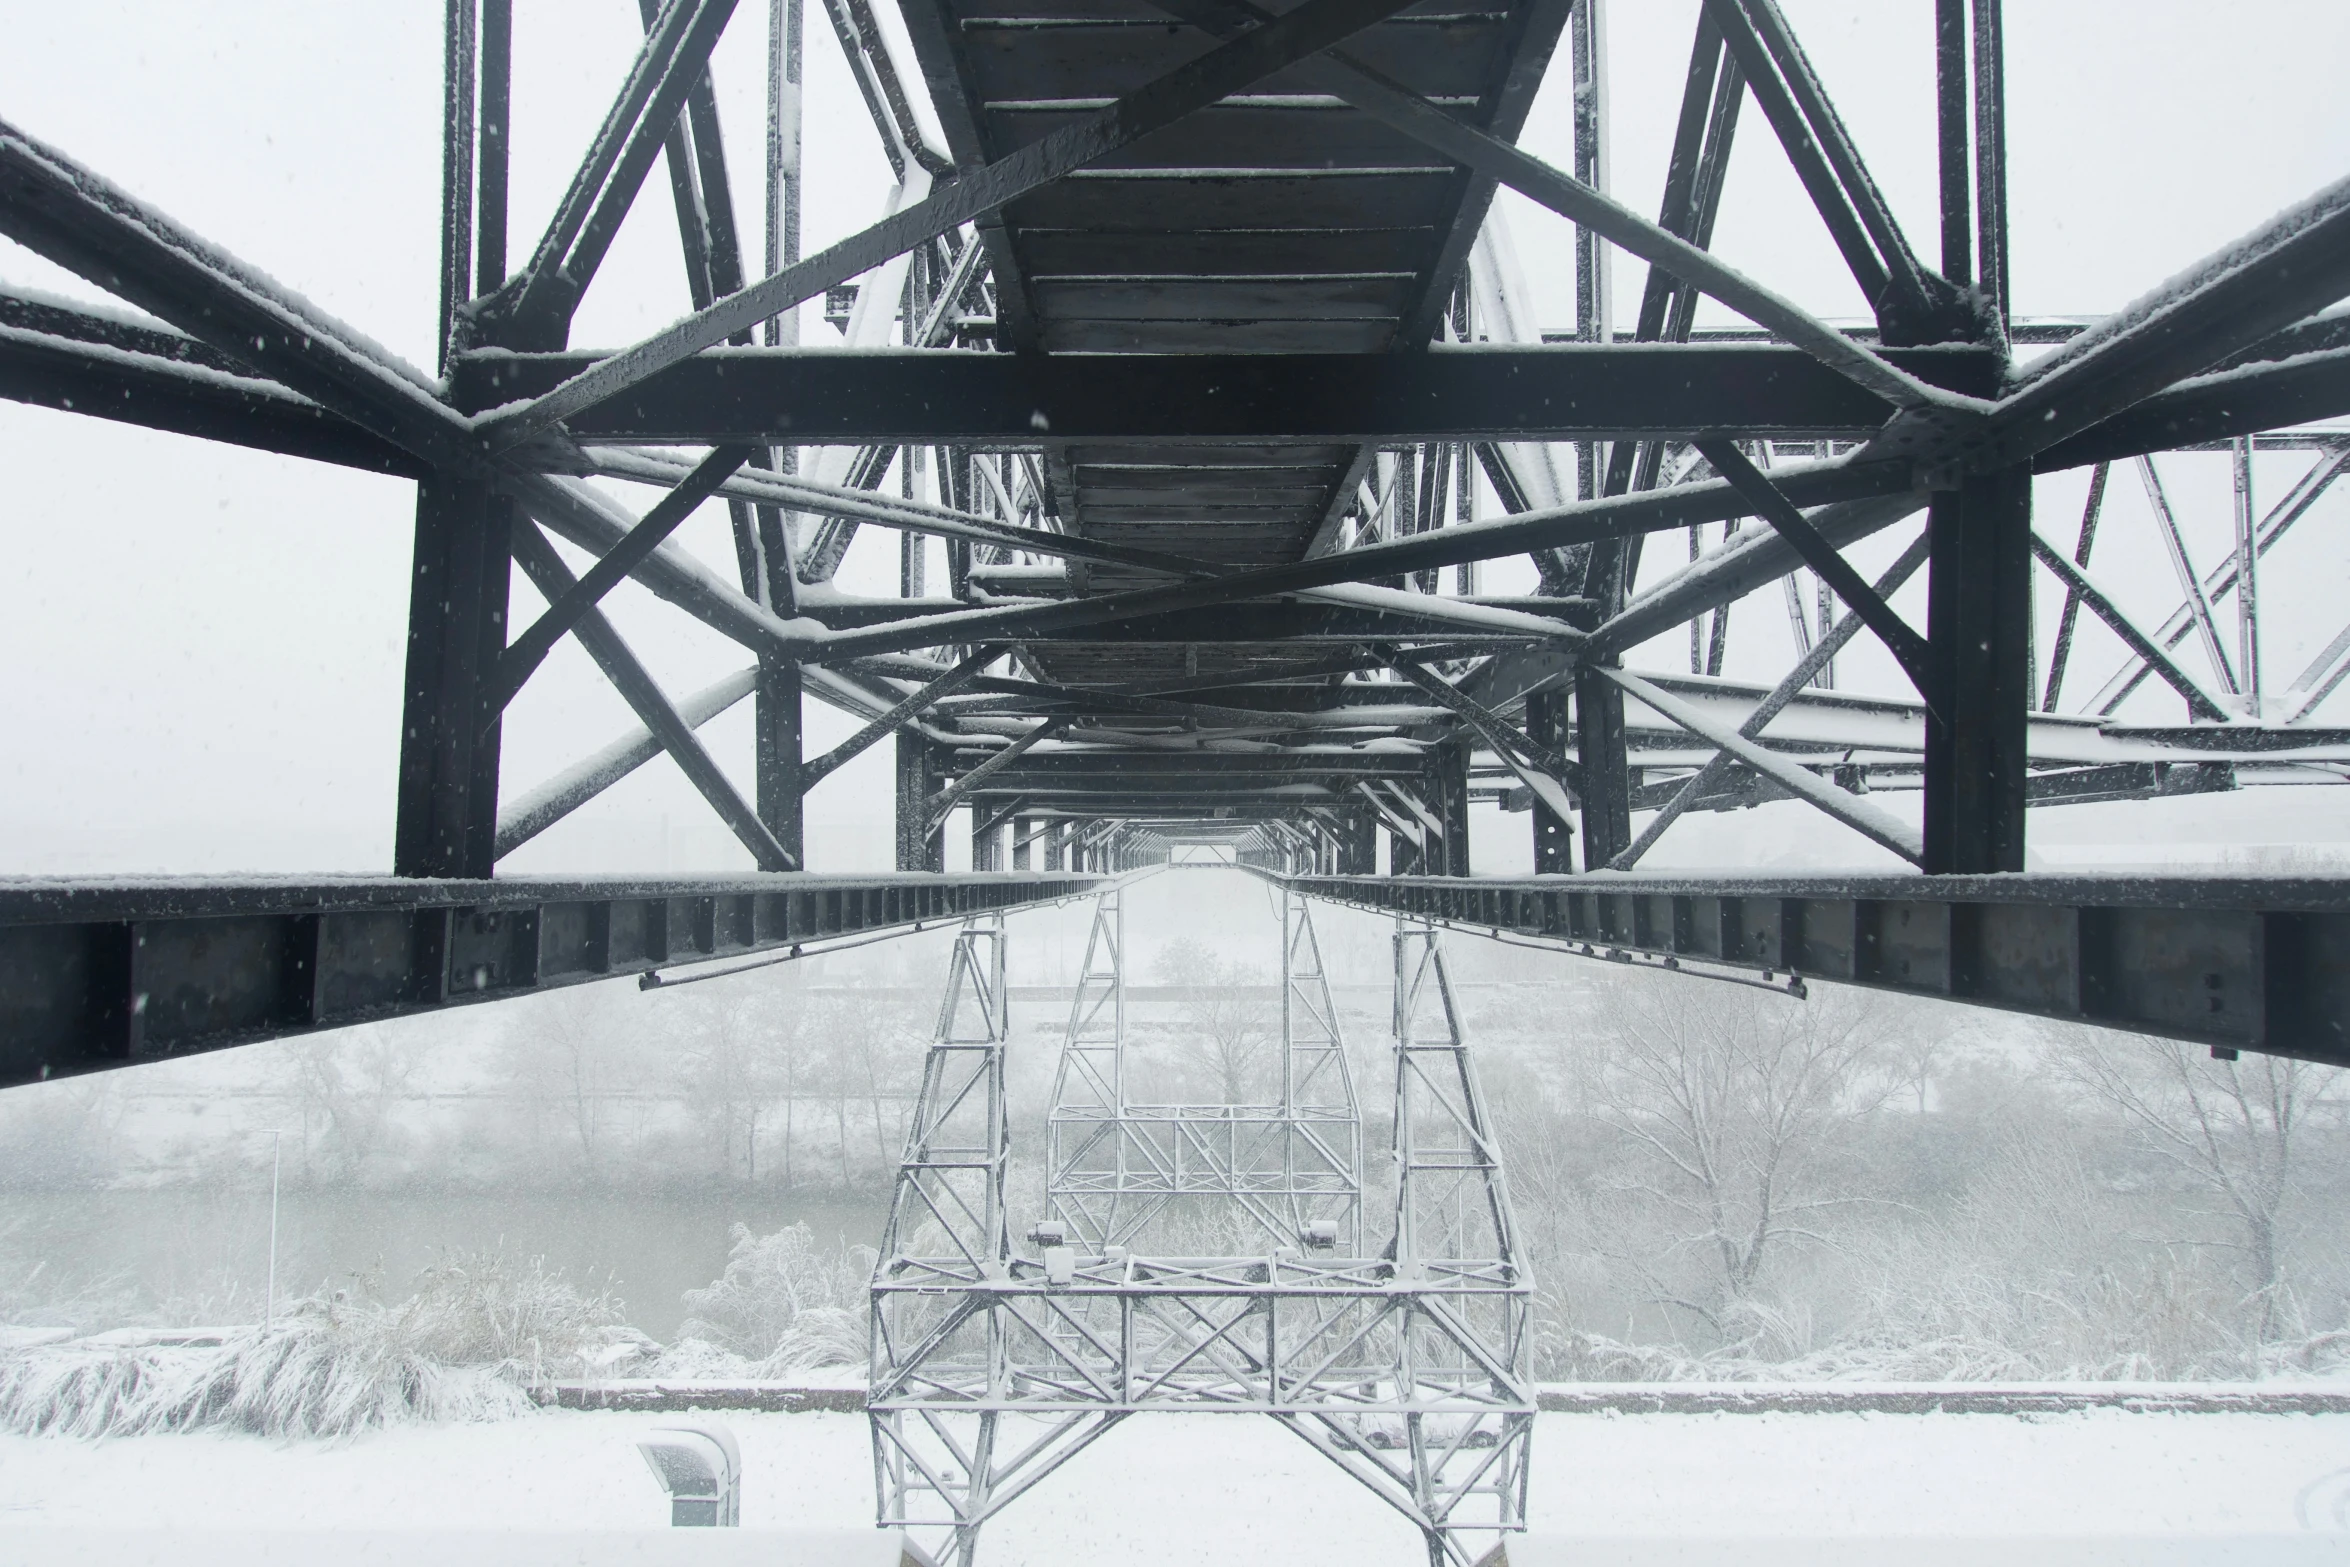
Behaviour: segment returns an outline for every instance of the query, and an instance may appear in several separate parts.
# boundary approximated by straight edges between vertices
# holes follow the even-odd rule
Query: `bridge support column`
[[[1573,824],[1536,798],[1530,806],[1535,874],[1568,874],[1573,872]],[[1533,692],[1526,700],[1525,719],[1527,736],[1548,755],[1563,756],[1568,737],[1567,692],[1560,687]]]
[[[1928,641],[1933,686],[1925,741],[1922,869],[1935,875],[2022,871],[2025,865],[2027,717],[2031,701],[2031,475],[2019,467],[1968,479],[1958,490],[1935,496],[1930,509]]]
[[[945,842],[943,828],[933,830],[927,825],[925,806],[935,781],[930,754],[930,742],[916,730],[902,729],[896,734],[896,868],[901,871],[943,871]]]
[[[1441,823],[1442,833],[1431,843],[1426,873],[1461,877],[1470,874],[1468,807],[1469,777],[1469,745],[1457,742],[1440,747],[1431,753],[1428,776],[1428,802]]]
[[[1336,848],[1336,873],[1343,875],[1375,875],[1377,870],[1378,823],[1375,817],[1367,812],[1344,816]]]
[[[800,868],[806,869],[804,796],[801,771],[803,756],[803,677],[798,663],[762,656],[754,694],[757,815]]]
[[[1406,836],[1390,831],[1388,835],[1389,851],[1389,874],[1395,876],[1429,874],[1429,868],[1421,846]]]
[[[1631,843],[1629,779],[1622,690],[1594,669],[1577,669],[1574,690],[1575,723],[1580,777],[1585,870],[1598,870]]]
[[[512,502],[479,482],[438,475],[418,484],[395,831],[393,873],[403,876],[487,878],[494,867],[501,725],[491,688],[507,640]]]

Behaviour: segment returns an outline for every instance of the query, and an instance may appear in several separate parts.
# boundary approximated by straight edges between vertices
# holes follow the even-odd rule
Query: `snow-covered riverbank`
[[[1536,1436],[1531,1521],[1538,1531],[1592,1535],[2129,1535],[2350,1529],[2350,1415],[2136,1414],[2101,1410],[2057,1415],[1543,1415]],[[27,1524],[181,1528],[658,1528],[666,1510],[629,1439],[664,1416],[553,1410],[494,1424],[400,1427],[341,1442],[295,1443],[213,1434],[79,1441],[0,1436],[0,1529]],[[1413,1562],[1420,1548],[1410,1530],[1292,1436],[1258,1418],[1173,1415],[1136,1418],[1011,1508],[988,1533],[986,1567],[1044,1567],[1093,1559],[1150,1567],[1219,1557],[1317,1567]],[[871,1458],[863,1419],[845,1414],[724,1414],[744,1450],[744,1528],[859,1528],[871,1520]]]

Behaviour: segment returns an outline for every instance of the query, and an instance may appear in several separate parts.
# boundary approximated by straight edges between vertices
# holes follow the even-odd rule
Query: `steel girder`
[[[0,1087],[112,1068],[261,1040],[529,994],[555,987],[739,955],[792,951],[839,937],[918,928],[988,910],[1032,906],[1084,894],[1092,881],[1066,875],[845,877],[753,874],[724,877],[577,880],[526,878],[468,881],[349,877],[324,880],[111,879],[98,882],[0,881]]]
[[[2189,1040],[2224,1051],[2254,1050],[2350,1066],[2350,887],[2324,877],[2165,877],[2143,874],[1996,876],[1657,876],[1611,873],[1589,877],[1482,878],[1469,884],[1444,878],[1288,877],[1292,890],[1368,909],[1522,937],[1581,956],[1750,973],[1799,985],[1806,976]]]
[[[644,47],[528,261],[507,276],[510,36],[502,4],[450,9],[440,356],[428,374],[31,136],[0,126],[0,229],[152,315],[0,294],[0,395],[422,480],[395,870],[471,877],[637,765],[670,754],[764,864],[798,864],[804,791],[838,759],[800,756],[799,704],[811,692],[898,739],[905,864],[937,864],[943,813],[971,808],[976,846],[1013,807],[1106,824],[1077,850],[1106,864],[1158,852],[1150,820],[1215,823],[1284,864],[1362,863],[1366,828],[1396,866],[1465,871],[1467,798],[1523,792],[1544,869],[1634,864],[1674,812],[1797,797],[1910,853],[1859,790],[1922,789],[1927,870],[2020,868],[2026,808],[2350,775],[2341,737],[2312,718],[2350,673],[2349,631],[2282,689],[2258,679],[2260,567],[2342,470],[2350,436],[2276,427],[2350,413],[2350,231],[2350,183],[2319,192],[2101,322],[2018,322],[2007,285],[2003,51],[1996,0],[1946,6],[1936,48],[1941,256],[1913,249],[1785,19],[1768,0],[1707,0],[1693,42],[1671,162],[1653,223],[1599,187],[1608,130],[1597,1],[1524,0],[1456,26],[1369,0],[1324,0],[1273,23],[1246,6],[1173,5],[1164,32],[1070,21],[1042,48],[1015,17],[914,7],[915,87],[850,3],[833,16],[898,180],[881,223],[803,261],[796,230],[796,100],[776,80],[765,268],[746,264],[706,65],[730,6],[689,0],[648,12]],[[2147,614],[2102,578],[2094,501],[2076,540],[2033,518],[2027,473],[2092,465],[2219,441],[2235,448],[2238,551],[2198,565],[2147,460],[2182,603]],[[1823,323],[1709,251],[1744,102],[1779,144],[1877,319]],[[527,794],[502,787],[498,711],[557,633],[589,640],[643,725]],[[609,356],[566,347],[569,312],[660,155],[666,152],[694,315]],[[1929,610],[1914,702],[1825,693],[1855,616],[1901,647],[1912,636],[1833,555],[1924,512]],[[662,692],[591,605],[623,573],[750,650],[750,670],[681,700]],[[1488,198],[1504,183],[1576,223],[1577,320],[1546,331]],[[1798,604],[1794,671],[1729,670],[1731,610],[1753,592],[1801,598],[1806,568],[1848,602],[1842,627]],[[947,597],[924,594],[920,549],[903,554],[899,599],[856,599],[830,580],[859,528],[946,539]],[[757,449],[724,481],[737,560],[720,573],[663,537],[726,464],[706,452],[736,439]],[[1560,40],[1580,89],[1571,163],[1554,169],[1513,141]],[[797,350],[774,313],[851,275],[865,279],[843,351]],[[736,792],[693,731],[756,692],[756,798]],[[2080,712],[2054,718],[2078,626],[2130,649]],[[509,645],[510,555],[566,605]],[[1650,263],[1636,328],[1607,319],[1606,266],[1617,251]],[[1541,605],[1477,595],[1479,565],[1523,554],[1543,581]],[[2065,595],[2045,687],[2028,604],[2035,558]],[[1692,674],[1620,664],[1687,626]],[[578,478],[592,472],[667,490],[642,516]],[[540,529],[602,558],[570,587]],[[1687,529],[1690,564],[1660,573],[1649,540]],[[1701,295],[1756,325],[1693,333]],[[949,147],[924,144],[912,100],[926,89]],[[2193,724],[2145,708],[2149,679],[2183,700]],[[1163,760],[1170,745],[1194,745],[1223,781]]]
[[[1054,442],[1309,444],[1452,440],[1615,440],[1717,434],[1740,439],[1865,438],[1892,416],[1892,406],[1789,346],[1770,344],[1455,346],[1407,357],[1249,354],[1026,356],[935,351],[712,349],[571,418],[566,425],[581,440],[637,442],[792,439],[801,443],[906,442],[1030,448],[1048,431]],[[542,394],[591,368],[600,356],[476,353],[453,366],[451,396],[471,412]],[[1980,396],[1996,390],[1999,362],[1986,348],[1962,344],[1890,351],[1888,359],[1933,384]]]

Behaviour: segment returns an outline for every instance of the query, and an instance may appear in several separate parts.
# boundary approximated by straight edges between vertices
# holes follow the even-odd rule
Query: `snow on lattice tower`
[[[1283,910],[1283,1055],[1272,1103],[1139,1105],[1126,1100],[1122,906],[1116,888],[1100,899],[1056,1082],[1048,1185],[1053,1208],[1023,1234],[1004,1216],[1003,1043],[1000,1003],[989,1028],[967,1041],[954,1026],[971,996],[1002,996],[1001,947],[970,927],[960,940],[874,1288],[873,1424],[883,1524],[907,1527],[969,1567],[984,1521],[1119,1421],[1155,1408],[1265,1414],[1286,1426],[1416,1523],[1437,1566],[1466,1567],[1484,1533],[1521,1527],[1534,1401],[1525,1373],[1528,1280],[1516,1261],[1505,1179],[1434,932],[1407,929],[1396,940],[1397,1205],[1391,1239],[1375,1253],[1362,1240],[1360,1114],[1311,924],[1300,901]],[[1147,1244],[1181,1204],[1218,1206],[1262,1249],[1238,1256],[1161,1255]]]

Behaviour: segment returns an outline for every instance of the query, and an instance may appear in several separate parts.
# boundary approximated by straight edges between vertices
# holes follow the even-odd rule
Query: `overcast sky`
[[[380,870],[388,866],[412,485],[0,403],[0,651],[8,745],[0,763],[0,871]],[[420,364],[431,365],[438,235],[440,6],[419,0],[358,6],[11,2],[0,20],[0,117],[61,148]],[[2339,73],[2350,52],[2350,8],[2332,2],[2035,0],[2009,7],[2016,312],[2076,318],[2109,310],[2350,169]],[[1934,239],[1929,0],[1784,4],[1908,231],[1931,260]],[[513,250],[526,253],[642,36],[628,0],[517,0]],[[668,764],[657,762],[507,863],[511,870],[696,868],[748,864]],[[1730,260],[1814,309],[1854,317],[1862,305],[1751,104],[1716,241]],[[1696,0],[1618,4],[1609,17],[1612,185],[1635,208],[1653,210]],[[888,172],[817,5],[809,6],[806,235],[811,249],[878,216]],[[663,325],[687,305],[665,183],[656,174],[579,314],[575,343],[617,346]],[[526,788],[633,721],[569,642],[518,700],[506,731],[507,791]],[[2305,522],[2265,575],[2271,684],[2280,688],[2339,626],[2346,499],[2335,495]],[[889,783],[886,746],[828,780],[811,801],[817,869],[884,864]],[[743,652],[628,586],[614,595],[615,618],[671,689],[684,692],[742,665]],[[745,0],[714,64],[745,223],[754,225],[765,6]],[[2117,481],[2098,566],[2157,619],[2176,601],[2134,485]],[[1566,226],[1509,198],[1514,236],[1550,320],[1568,319],[1573,264]],[[2208,564],[2228,538],[2224,463],[2170,458],[2191,548]],[[1749,600],[1734,625],[1731,673],[1775,679],[1789,645],[1776,595]],[[2315,800],[2251,807],[2234,836],[2340,834],[2340,809]],[[2144,835],[2154,807],[2036,815],[2043,839]],[[1684,854],[1753,854],[1754,825],[1799,807],[1675,829]],[[1568,105],[1563,50],[1525,139],[1564,162]],[[894,537],[867,531],[841,580],[864,591],[894,591]],[[0,280],[82,295],[89,287],[0,240]],[[2084,481],[2076,474],[2040,486],[2040,526],[2069,543]],[[1522,865],[1525,818],[1480,817],[1479,864]],[[747,785],[748,704],[704,733]],[[704,508],[684,539],[731,576],[722,508]],[[2102,680],[2114,645],[2085,632],[2078,678]],[[1862,653],[1845,682],[1897,690],[1886,660]],[[2263,459],[2260,489],[2282,494],[2302,459]],[[847,733],[848,720],[811,706],[811,747]],[[1636,303],[1641,268],[1624,262],[1615,276],[1620,313]],[[1666,637],[1643,657],[1660,668],[1685,667],[1685,647]],[[1866,855],[1830,828],[1819,853],[1848,862]],[[1866,571],[1900,545],[1891,537],[1856,555]],[[1651,562],[1686,553],[1678,540],[1658,540]],[[811,313],[807,341],[832,335]]]

